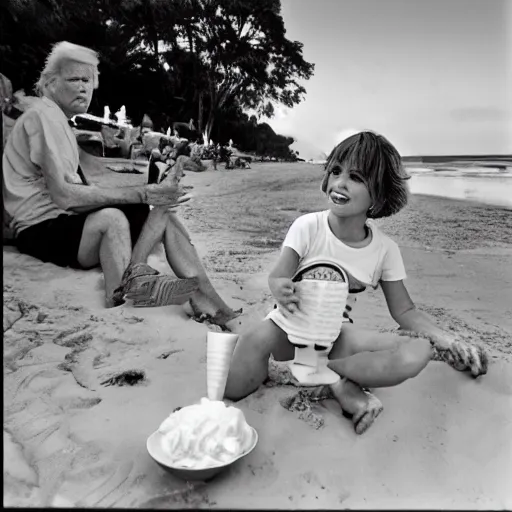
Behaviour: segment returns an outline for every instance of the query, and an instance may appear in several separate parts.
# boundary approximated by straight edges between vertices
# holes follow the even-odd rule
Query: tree
[[[33,86],[40,68],[35,67],[34,63],[44,63],[44,59],[51,41],[59,37],[59,22],[63,22],[56,0],[35,0],[31,2],[24,0],[4,0],[0,5],[0,59],[2,71],[12,82],[14,91],[21,87],[25,88],[29,83],[29,91]]]
[[[292,107],[301,101],[306,90],[298,81],[308,79],[313,75],[314,66],[302,58],[302,43],[288,40],[285,36],[284,22],[280,14],[280,0],[191,0],[180,4],[183,10],[181,31],[185,45],[198,59],[197,73],[201,75],[208,88],[205,92],[209,99],[209,108],[205,126],[199,123],[201,131],[205,130],[209,138],[216,117],[221,109],[236,98],[241,107],[254,109],[260,114],[273,115],[272,101]]]
[[[273,115],[273,103],[282,103],[290,108],[300,102],[305,92],[302,82],[312,75],[314,67],[302,58],[302,43],[286,39],[278,0],[89,0],[4,0],[0,6],[0,57],[3,73],[11,79],[15,90],[22,88],[30,95],[52,44],[65,40],[93,48],[100,53],[100,87],[93,97],[91,112],[101,116],[105,104],[114,111],[124,104],[134,123],[138,123],[144,113],[148,113],[159,129],[165,129],[171,121],[186,121],[194,117],[201,132],[219,142],[228,132],[235,142],[240,139],[247,148],[266,147],[262,140],[268,137],[258,124],[256,115],[250,120],[243,112],[252,108],[258,115]]]

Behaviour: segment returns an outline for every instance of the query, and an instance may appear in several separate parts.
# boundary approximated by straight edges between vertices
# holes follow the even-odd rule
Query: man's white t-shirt
[[[318,265],[332,265],[343,270],[347,274],[349,285],[349,297],[347,301],[349,305],[355,302],[354,294],[364,291],[368,285],[377,288],[379,281],[398,281],[406,278],[406,273],[400,250],[397,244],[380,230],[372,220],[368,220],[366,224],[371,234],[371,242],[364,247],[356,248],[346,245],[333,234],[328,223],[329,210],[305,214],[296,219],[291,226],[283,243],[283,247],[290,247],[299,255],[299,266],[292,280],[297,281],[304,272]],[[282,328],[285,324],[282,320],[282,313],[278,307],[266,316]]]

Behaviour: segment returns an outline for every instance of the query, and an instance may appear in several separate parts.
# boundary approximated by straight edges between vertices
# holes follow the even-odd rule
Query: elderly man
[[[94,89],[98,86],[98,56],[93,50],[67,42],[60,42],[53,47],[36,87],[39,98],[17,121],[5,147],[3,159],[3,187],[4,207],[13,220],[11,224],[19,250],[47,262],[84,269],[101,266],[105,279],[106,307],[122,304],[124,296],[138,300],[137,305],[157,305],[183,303],[190,298],[195,313],[206,315],[223,326],[241,312],[230,309],[213,288],[185,229],[173,210],[187,199],[176,174],[160,183],[141,186],[106,188],[89,184],[79,164],[99,165],[92,157],[80,153],[75,136],[68,123],[69,118],[88,110]],[[164,242],[167,260],[179,279],[162,275],[145,264],[152,249],[160,241]]]

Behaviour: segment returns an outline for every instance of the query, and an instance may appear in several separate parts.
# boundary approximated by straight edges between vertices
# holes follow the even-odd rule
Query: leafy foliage
[[[314,65],[304,61],[301,42],[287,40],[279,0],[87,0],[5,0],[0,9],[0,55],[3,71],[12,81],[15,89],[23,88],[30,94],[52,44],[61,40],[67,40],[93,48],[100,53],[100,87],[95,94],[91,108],[92,113],[101,115],[106,104],[114,111],[124,104],[134,123],[139,123],[144,113],[148,113],[158,127],[164,129],[174,121],[187,121],[193,117],[199,130],[218,141],[227,133],[242,150],[268,151],[269,143],[277,147],[291,142],[289,138],[276,139],[268,125],[259,125],[242,112],[251,109],[258,115],[273,116],[273,104],[281,103],[291,108],[302,100],[305,94],[304,82],[313,75]]]

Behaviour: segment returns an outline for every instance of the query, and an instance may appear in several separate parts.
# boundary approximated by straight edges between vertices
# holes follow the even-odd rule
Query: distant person
[[[99,160],[79,150],[76,138],[68,123],[71,117],[88,111],[94,89],[98,86],[98,56],[92,49],[61,41],[53,47],[36,86],[39,97],[17,121],[6,145],[3,157],[3,195],[5,208],[12,218],[11,224],[19,250],[43,261],[81,269],[89,269],[100,265],[104,273],[106,307],[123,304],[125,295],[134,299],[136,305],[146,306],[183,303],[189,298],[196,313],[205,315],[222,325],[240,314],[228,307],[214,289],[185,228],[175,214],[175,208],[186,201],[185,192],[179,183],[180,172],[159,184],[108,188],[89,184],[79,164],[104,168]],[[179,278],[160,274],[145,263],[154,246],[162,240],[169,264]]]
[[[254,329],[240,336],[234,351],[226,388],[226,398],[238,400],[255,391],[267,377],[270,354],[278,361],[294,360],[294,347],[288,338],[287,327],[302,304],[297,285],[305,273],[317,268],[337,269],[340,276],[347,276],[349,292],[353,294],[380,285],[384,293],[391,316],[403,330],[423,334],[426,338],[402,336],[368,331],[350,324],[350,305],[345,309],[343,326],[328,355],[328,368],[339,374],[340,379],[330,386],[330,390],[345,412],[352,416],[356,432],[361,435],[371,424],[382,410],[381,402],[365,388],[394,386],[418,375],[434,356],[455,363],[456,369],[469,369],[474,377],[487,372],[487,356],[482,349],[459,340],[456,334],[443,331],[426,315],[416,309],[403,282],[407,275],[398,245],[381,231],[373,220],[393,215],[403,208],[407,201],[406,175],[397,150],[383,137],[370,132],[362,132],[348,138],[335,147],[328,158],[321,187],[328,201],[328,210],[303,215],[293,222],[284,241],[279,258],[269,277],[269,288],[278,306]]]
[[[193,141],[201,137],[201,135],[196,128],[193,119],[191,118],[188,123],[182,122],[173,122],[173,129],[175,134],[179,133],[183,138],[187,139],[187,141]]]
[[[141,127],[140,132],[142,137],[147,133],[148,133],[154,130],[154,126],[153,122],[150,117],[146,114],[144,114],[141,124]]]

